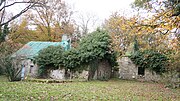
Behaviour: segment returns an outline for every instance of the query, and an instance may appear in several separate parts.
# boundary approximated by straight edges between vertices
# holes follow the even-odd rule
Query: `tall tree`
[[[137,39],[139,43],[140,48],[143,49],[152,49],[157,50],[162,52],[166,52],[169,47],[166,46],[170,45],[169,40],[169,36],[171,35],[172,29],[175,29],[175,34],[178,30],[177,29],[179,28],[178,21],[179,17],[173,17],[173,21],[172,18],[167,18],[167,17],[169,13],[166,14],[166,13],[162,16],[163,13],[159,13],[151,18],[143,19],[142,20],[140,16],[135,16],[131,18],[127,18],[118,14],[117,12],[110,17],[110,19],[106,20],[105,26],[106,28],[110,33],[113,40],[113,48],[123,54],[127,51],[128,47],[132,41],[135,36],[137,36]],[[178,39],[177,37],[176,41]]]
[[[112,15],[111,15],[109,19],[105,21],[105,25],[104,25],[107,30],[109,31],[110,35],[111,36],[113,41],[113,45],[112,45],[115,50],[123,54],[124,52],[125,54],[125,52],[132,41],[134,36],[136,32],[137,31],[133,29],[133,26],[136,25],[137,19],[136,17],[131,18],[127,18],[123,16],[119,15],[117,12]]]
[[[172,16],[179,16],[180,14],[180,0],[136,0],[132,3],[132,7],[137,8],[148,9],[148,10],[152,9],[150,10],[154,9],[153,10],[155,9],[155,11],[160,11],[157,9],[162,8],[159,6],[164,6],[162,7],[167,10],[172,10]],[[158,5],[159,7],[157,8]]]
[[[21,22],[19,23],[21,24],[18,24],[14,23],[16,24],[11,24],[11,30],[8,37],[9,39],[10,40],[14,42],[14,43],[18,43],[25,44],[30,41],[34,41],[39,40],[37,41],[42,41],[44,36],[42,36],[44,35],[39,33],[35,30],[33,30],[29,29],[29,23],[28,19],[24,18],[23,18]]]
[[[59,40],[60,35],[63,33],[72,34],[74,30],[73,29],[72,20],[71,15],[72,17],[73,12],[68,6],[66,3],[60,0],[42,0],[47,4],[45,4],[46,6],[41,7],[37,7],[33,9],[32,13],[30,14],[30,18],[33,22],[33,23],[42,34],[46,34],[46,35],[49,39],[47,40],[52,41],[54,40],[53,38],[57,37]],[[57,31],[59,32],[54,32],[53,34],[53,27],[56,29],[54,31],[58,30]]]
[[[134,1],[133,6],[147,10],[152,13],[152,12],[155,13],[147,22],[143,24],[143,26],[150,27],[153,33],[157,34],[158,32],[160,38],[154,37],[155,41],[153,41],[151,42],[161,43],[157,46],[159,47],[158,49],[155,47],[156,50],[161,50],[161,52],[165,52],[169,57],[170,65],[169,64],[170,69],[174,69],[178,71],[180,71],[179,69],[179,65],[180,41],[180,33],[179,35],[180,25],[179,23],[180,19],[180,0],[135,0],[135,3]],[[152,37],[155,34],[151,34]],[[163,43],[167,45],[162,45]]]
[[[5,24],[3,29],[0,33],[0,43],[6,40],[6,37],[9,32],[8,24]]]
[[[165,36],[167,40],[168,41],[173,38],[173,40],[177,40],[177,44],[179,44],[180,39],[180,35],[178,34],[180,29],[179,30],[180,26],[179,22],[180,18],[180,1],[178,0],[135,0],[134,4],[133,2],[134,7],[137,7],[145,9],[149,11],[148,13],[152,13],[153,12],[154,14],[151,19],[150,19],[145,23],[141,25],[145,26],[152,27],[153,33],[157,33],[157,32],[161,33],[161,36],[162,34],[164,38]],[[146,8],[145,5],[148,4],[152,6]],[[174,37],[174,38],[172,37],[173,35]]]

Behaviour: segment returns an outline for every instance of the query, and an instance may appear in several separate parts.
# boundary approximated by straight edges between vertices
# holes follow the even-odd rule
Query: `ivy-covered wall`
[[[101,61],[105,60],[109,66],[107,67],[111,68],[109,70],[111,74],[111,70],[112,69],[116,66],[117,66],[116,58],[116,54],[110,47],[111,43],[111,39],[109,35],[108,36],[108,32],[103,30],[97,29],[97,30],[91,33],[82,39],[79,44],[76,48],[72,48],[66,51],[62,51],[62,48],[59,46],[53,47],[49,47],[45,49],[42,50],[36,58],[36,61],[42,71],[40,72],[42,73],[46,73],[48,69],[56,69],[59,67],[66,69],[64,70],[68,70],[68,69],[72,72],[85,70],[89,70],[89,79],[92,79],[94,75],[96,70],[98,70],[100,61]],[[106,74],[107,70],[106,72],[100,72]],[[48,68],[50,67],[54,66],[53,67],[55,68]],[[106,77],[109,79],[109,76]]]

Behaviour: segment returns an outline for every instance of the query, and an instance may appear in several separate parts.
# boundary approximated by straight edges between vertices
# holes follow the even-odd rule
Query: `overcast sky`
[[[122,9],[125,10],[130,9],[130,4],[135,0],[64,0],[67,1],[72,5],[73,5],[76,10],[86,12],[92,12],[97,14],[98,16],[103,17],[108,17],[111,13]]]
[[[100,25],[104,20],[104,19],[108,19],[108,18],[112,13],[117,11],[122,14],[126,14],[126,16],[128,16],[132,15],[132,11],[133,12],[130,6],[130,4],[135,0],[63,0],[65,1],[76,11],[75,16],[79,15],[80,14],[90,14],[95,15],[98,20],[96,24],[96,26]]]
[[[105,19],[108,19],[111,14],[116,11],[122,14],[125,14],[125,16],[131,16],[133,12],[130,6],[130,4],[135,0],[63,0],[67,3],[68,3],[71,8],[75,11],[74,16],[74,18],[77,22],[78,20],[79,15],[87,15],[87,14],[95,16],[96,21],[97,20],[94,26],[92,27],[96,27],[99,26],[103,23]],[[22,10],[24,7],[25,6],[20,6],[16,5],[15,7],[9,9],[10,11],[15,13],[19,11],[20,7]],[[89,27],[91,27],[90,25]]]

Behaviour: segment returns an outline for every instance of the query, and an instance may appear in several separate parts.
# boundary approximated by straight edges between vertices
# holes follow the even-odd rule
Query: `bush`
[[[5,74],[8,78],[9,81],[20,81],[21,80],[20,76],[21,70],[21,68],[16,68],[15,64],[14,64],[12,59],[10,57],[6,57],[4,61],[4,65],[3,63],[5,70]]]
[[[73,48],[69,50],[64,52],[63,55],[63,60],[62,58],[63,64],[62,62],[63,67],[67,68],[65,69],[69,69],[73,71],[74,71],[81,68],[80,67],[80,66],[82,62],[81,59],[81,53],[79,52],[80,51],[74,48]]]
[[[35,57],[35,62],[36,60],[37,64],[40,68],[39,73],[38,71],[39,75],[45,75],[47,76],[49,68],[50,69],[58,69],[60,65],[61,63],[62,65],[62,55],[64,51],[64,49],[60,46],[50,46],[40,51],[37,57]]]
[[[178,50],[176,51],[171,51],[171,53],[167,55],[169,55],[169,65],[168,69],[171,71],[175,71],[180,72],[180,51]]]
[[[92,61],[96,60],[100,60],[105,59],[109,61],[112,67],[113,67],[117,66],[116,57],[116,52],[115,52],[109,48],[111,41],[111,39],[106,31],[98,29],[98,30],[91,33],[87,36],[83,38],[80,42],[78,47],[75,49],[73,48],[64,53],[63,65],[69,69],[74,69],[82,67],[82,65],[90,64]],[[84,66],[85,68],[87,67],[85,66]]]
[[[137,51],[133,54],[130,56],[130,59],[138,66],[143,68],[147,68],[151,70],[156,72],[156,73],[160,74],[164,72],[165,72],[166,68],[167,60],[168,60],[166,56],[157,52],[150,50],[146,50],[142,52],[141,51]]]
[[[180,78],[180,73],[176,71],[169,71],[164,73],[163,72],[163,77],[162,82],[164,82],[166,87],[175,88],[180,88],[180,82],[179,84]]]

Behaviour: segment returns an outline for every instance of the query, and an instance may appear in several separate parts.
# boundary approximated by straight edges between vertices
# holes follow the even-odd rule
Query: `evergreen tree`
[[[8,24],[5,24],[3,28],[4,29],[0,29],[0,42],[4,42],[7,35],[8,35],[9,31],[9,29]]]

